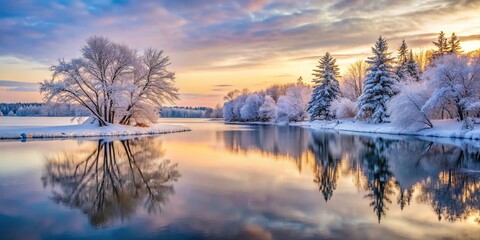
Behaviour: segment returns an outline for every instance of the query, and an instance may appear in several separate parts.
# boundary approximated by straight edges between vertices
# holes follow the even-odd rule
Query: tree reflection
[[[79,208],[88,216],[92,225],[100,227],[106,226],[116,220],[127,219],[134,215],[138,205],[142,205],[150,213],[160,212],[174,191],[173,182],[177,181],[180,175],[177,169],[177,164],[173,164],[168,160],[163,159],[164,151],[159,143],[150,138],[143,138],[133,140],[111,141],[99,140],[95,147],[81,148],[73,152],[66,152],[53,156],[46,156],[45,174],[42,178],[44,186],[51,185],[54,189],[52,199],[56,202],[72,208]]]
[[[309,130],[300,127],[282,126],[252,126],[253,129],[249,130],[243,130],[223,131],[220,136],[225,144],[226,149],[236,153],[257,150],[264,154],[272,155],[276,157],[280,156],[289,158],[295,161],[295,162],[300,172],[302,168],[302,156],[307,150],[310,139]]]
[[[312,151],[315,158],[314,177],[314,181],[318,186],[319,191],[322,192],[325,201],[330,200],[336,188],[339,175],[339,168],[341,157],[332,150],[333,147],[337,145],[336,141],[336,134],[331,133],[329,134],[314,135],[312,138],[312,142],[309,146],[310,150]]]
[[[297,127],[286,127],[264,126],[252,127],[252,131],[226,131],[219,135],[225,144],[227,149],[233,152],[247,152],[253,149],[274,156],[285,156],[294,161],[300,172],[305,164],[313,170],[313,182],[325,201],[331,201],[341,176],[350,176],[358,190],[364,193],[379,223],[386,216],[390,207],[396,204],[402,210],[414,202],[431,205],[439,219],[450,221],[464,220],[480,214],[480,150],[478,143],[465,140],[443,143],[420,140],[413,137],[409,138],[390,136],[375,137],[356,135],[340,134],[336,132],[320,131],[311,131]],[[311,161],[312,155],[316,161]]]
[[[399,193],[397,199],[397,204],[400,205],[401,210],[403,210],[404,209],[406,205],[410,205],[412,198],[413,194],[413,190],[411,189],[405,189],[397,182],[394,183],[396,183],[396,187],[399,189]]]
[[[393,190],[394,186],[392,179],[393,176],[391,171],[390,171],[388,159],[385,151],[388,147],[388,142],[380,138],[373,141],[365,141],[365,150],[361,160],[366,164],[365,175],[367,176],[366,197],[371,199],[370,207],[371,205],[380,223],[382,217],[385,216],[388,209],[387,205],[392,203],[391,196],[394,192]]]
[[[444,157],[441,171],[436,175],[424,180],[420,184],[420,188],[422,193],[419,197],[420,202],[428,203],[432,206],[439,220],[445,219],[447,221],[452,222],[460,220],[465,220],[472,216],[475,217],[475,221],[479,222],[480,216],[480,176],[479,171],[474,169],[479,169],[479,152],[466,147],[462,149],[449,146],[437,145],[432,146],[432,152]]]
[[[330,200],[336,188],[340,172],[340,165],[344,164],[343,170],[352,177],[355,184],[359,190],[366,192],[365,197],[371,200],[370,204],[379,222],[385,217],[396,194],[396,202],[401,210],[412,203],[414,192],[418,195],[417,202],[430,204],[438,216],[438,220],[444,219],[451,222],[476,217],[475,221],[480,222],[480,156],[478,148],[466,144],[458,146],[408,139],[389,139],[374,137],[340,135],[328,132],[314,133],[308,149],[315,156],[314,175],[314,181],[326,201]]]

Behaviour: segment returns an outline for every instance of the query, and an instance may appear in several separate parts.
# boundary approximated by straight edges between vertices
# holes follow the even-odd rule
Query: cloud
[[[94,0],[64,1],[45,1],[24,0],[20,1],[2,1],[0,11],[0,58],[5,56],[33,60],[43,66],[54,64],[56,59],[77,57],[85,39],[93,35],[104,35],[117,42],[123,42],[139,50],[151,47],[165,50],[165,54],[171,57],[173,70],[177,72],[195,72],[216,71],[220,72],[265,69],[279,74],[285,71],[279,67],[299,62],[312,61],[312,65],[327,51],[336,56],[342,65],[353,59],[362,59],[370,54],[370,48],[380,34],[390,41],[390,51],[394,52],[401,40],[405,38],[410,47],[429,47],[440,29],[449,33],[456,31],[462,41],[480,40],[480,36],[475,31],[480,25],[477,21],[480,1],[430,0],[426,1],[404,0],[382,0],[378,1],[360,0],[337,0],[331,1],[291,0],[251,0],[229,1],[218,0],[204,1],[189,0],[181,1],[100,1]],[[8,74],[0,78],[12,78]],[[213,91],[222,91],[214,86]]]
[[[6,88],[4,89],[8,91],[23,92],[37,92],[39,91],[39,87],[38,83],[33,83],[17,81],[5,80],[0,80],[0,88]]]
[[[78,50],[89,35],[106,35],[118,41],[123,41],[140,49],[150,46],[165,49],[167,54],[171,56],[175,65],[181,68],[226,70],[239,68],[268,66],[287,54],[289,59],[308,57],[304,52],[316,49],[322,51],[338,51],[370,44],[381,34],[389,38],[414,37],[426,23],[434,21],[441,25],[450,19],[444,16],[462,16],[465,23],[475,17],[471,14],[463,15],[468,10],[479,10],[480,1],[464,1],[442,0],[428,2],[388,0],[377,1],[357,0],[339,0],[328,3],[319,3],[305,0],[293,1],[282,0],[278,1],[256,0],[228,1],[215,0],[209,1],[143,1],[139,2],[127,1],[40,1],[26,0],[2,3],[0,14],[0,55],[9,55],[42,59],[51,63],[59,57],[72,57],[78,54]],[[222,65],[217,63],[244,55],[245,62]],[[426,44],[432,40],[415,39],[414,44]],[[67,10],[70,14],[61,14]],[[428,34],[433,35],[436,30]]]
[[[290,74],[277,74],[279,75],[274,75],[271,77],[278,78],[291,78],[295,77],[294,75]]]
[[[211,87],[210,91],[215,92],[225,92],[229,90],[227,89],[230,89],[234,86],[230,84],[215,84],[217,85],[212,85],[212,89]]]
[[[218,98],[218,97],[223,95],[219,94],[211,94],[193,93],[180,93],[180,97],[183,99],[200,99],[198,98],[205,99]]]
[[[222,88],[227,87],[231,87],[234,85],[228,84],[215,84],[217,85],[213,85],[213,87]]]

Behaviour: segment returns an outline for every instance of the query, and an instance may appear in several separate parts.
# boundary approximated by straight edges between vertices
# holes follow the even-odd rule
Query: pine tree
[[[388,44],[386,40],[380,36],[372,49],[374,56],[368,58],[367,62],[371,66],[367,69],[368,73],[364,81],[364,90],[358,102],[359,110],[357,117],[369,120],[373,120],[373,122],[378,123],[384,122],[388,116],[386,106],[388,100],[397,93],[395,86],[397,82],[397,76],[392,70],[392,66],[390,65],[393,61],[393,57],[390,57],[391,53],[388,52]]]
[[[462,52],[460,44],[460,40],[458,38],[455,33],[452,33],[450,40],[448,40],[448,51],[449,53],[460,54]]]
[[[340,94],[340,90],[339,83],[337,79],[339,76],[339,69],[336,64],[336,60],[327,52],[324,57],[319,60],[319,64],[314,70],[313,77],[314,87],[311,100],[308,105],[307,110],[310,115],[311,119],[330,119],[333,117],[330,112],[330,108],[332,101],[336,99]]]
[[[406,68],[407,61],[408,47],[404,39],[403,39],[402,43],[399,49],[398,50],[397,64],[396,69],[396,73],[400,81],[405,81],[406,77],[407,77],[406,74],[407,69]]]
[[[303,85],[303,78],[300,76],[297,80],[297,85]]]
[[[400,48],[398,50],[398,64],[402,65],[406,63],[407,62],[408,46],[406,43],[405,39],[403,39]]]
[[[449,51],[448,42],[443,31],[441,31],[438,36],[437,41],[438,42],[433,42],[433,43],[437,48],[432,55],[432,60],[447,53]]]
[[[419,81],[420,79],[420,71],[418,65],[414,59],[412,50],[410,50],[409,57],[406,64],[406,73],[411,80],[415,81]]]

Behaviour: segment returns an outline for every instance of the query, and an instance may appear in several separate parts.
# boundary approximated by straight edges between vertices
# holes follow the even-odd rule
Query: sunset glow
[[[171,69],[176,72],[181,99],[176,105],[212,106],[222,102],[222,98],[229,90],[246,88],[258,90],[274,83],[294,82],[301,75],[305,82],[310,82],[312,70],[320,57],[327,51],[337,58],[341,73],[345,73],[345,68],[354,61],[369,56],[371,47],[378,36],[383,35],[389,42],[391,52],[395,52],[403,38],[413,50],[433,48],[432,42],[442,29],[449,36],[453,31],[460,37],[462,49],[466,52],[480,48],[480,17],[480,1],[384,1],[380,2],[359,0],[316,1],[279,1],[257,0],[227,1],[188,1],[50,1],[46,2],[30,1],[0,1],[0,89],[0,102],[42,101],[36,83],[50,77],[49,66],[55,63],[58,58],[68,59],[79,56],[79,50],[87,38],[94,35],[101,35],[141,50],[148,47],[162,48],[171,59]]]

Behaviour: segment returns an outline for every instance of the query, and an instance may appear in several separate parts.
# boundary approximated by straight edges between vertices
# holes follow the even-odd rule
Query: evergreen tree
[[[397,93],[395,86],[397,82],[397,76],[392,70],[392,66],[390,65],[393,61],[393,57],[390,57],[391,53],[388,52],[388,43],[384,38],[380,36],[372,49],[374,56],[368,58],[367,62],[371,66],[367,69],[368,73],[364,81],[364,90],[358,102],[359,110],[357,118],[361,118],[371,120],[376,123],[382,123],[388,116],[386,106],[388,100]]]
[[[339,75],[339,69],[336,64],[336,60],[327,52],[324,57],[319,60],[319,64],[316,69],[312,70],[314,71],[313,76],[314,87],[311,99],[307,107],[307,110],[310,115],[311,119],[330,119],[333,117],[330,112],[330,108],[332,101],[336,99],[340,94],[340,90],[339,83],[337,79]]]
[[[452,33],[450,40],[448,40],[448,51],[449,53],[460,54],[462,52],[460,44],[460,40],[458,38],[455,33]]]
[[[398,63],[399,65],[403,65],[407,62],[408,46],[406,43],[405,39],[403,39],[400,48],[398,50]]]
[[[429,60],[432,60],[447,53],[448,53],[449,50],[447,38],[445,36],[444,32],[442,31],[438,34],[437,42],[433,42],[433,43],[437,48],[432,55],[431,59]]]
[[[303,78],[300,76],[297,80],[297,84],[299,85],[303,85]]]
[[[419,81],[420,79],[420,71],[418,65],[414,59],[412,50],[410,50],[409,57],[405,66],[406,66],[406,73],[411,80],[415,81]]]
[[[403,39],[402,43],[399,49],[398,50],[398,55],[397,60],[396,73],[399,79],[399,80],[403,81],[407,78],[406,73],[407,69],[406,68],[407,61],[408,47],[404,39]]]

